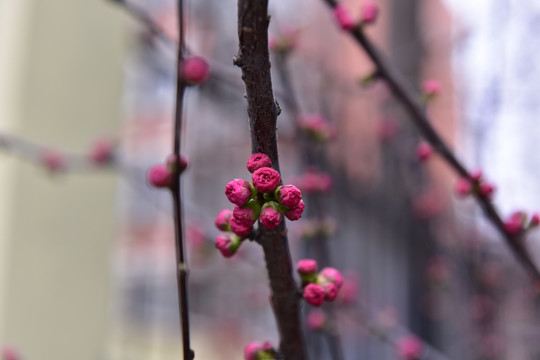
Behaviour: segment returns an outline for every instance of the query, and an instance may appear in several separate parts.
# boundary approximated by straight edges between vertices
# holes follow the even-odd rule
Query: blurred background
[[[155,37],[128,10],[147,13],[174,41],[176,34],[175,3],[171,0],[127,0],[126,6],[110,1],[56,0],[1,0],[0,5],[0,337],[0,345],[16,347],[25,359],[151,360],[181,358],[178,323],[171,200],[167,191],[152,189],[146,182],[147,169],[170,154],[176,73],[174,46]],[[345,359],[399,359],[395,344],[411,333],[423,341],[422,359],[540,359],[538,338],[539,300],[530,280],[475,203],[452,195],[456,176],[436,154],[424,163],[416,157],[420,136],[382,82],[362,87],[361,79],[375,70],[360,48],[339,29],[323,0],[270,1],[274,91],[282,109],[278,124],[283,181],[302,187],[308,208],[301,222],[288,223],[293,261],[308,257],[341,270],[347,278],[339,300],[322,310],[330,327],[339,333]],[[438,79],[443,91],[426,106],[434,126],[470,169],[482,169],[485,177],[496,184],[495,203],[504,217],[517,210],[529,213],[538,210],[540,159],[533,150],[540,137],[537,121],[540,85],[539,47],[540,5],[534,0],[379,0],[380,18],[366,30],[418,91],[425,79]],[[244,163],[251,154],[243,83],[231,60],[237,53],[236,1],[230,0],[188,0],[186,26],[188,52],[204,56],[211,65],[211,76],[203,85],[187,89],[183,150],[191,164],[183,176],[186,231],[189,256],[193,345],[198,359],[240,359],[245,343],[268,340],[278,344],[261,248],[253,243],[244,244],[234,259],[224,259],[214,247],[214,218],[222,208],[232,208],[223,193],[226,183],[234,178],[250,179]],[[332,337],[310,325],[306,337],[312,359],[329,360]],[[107,139],[118,145],[108,166],[84,166],[94,140]],[[67,158],[64,170],[43,169],[43,149],[57,149]],[[530,230],[526,243],[534,257],[540,257],[538,232]],[[308,118],[325,118],[323,133],[310,129]],[[322,189],[310,188],[308,179],[331,178]],[[343,1],[355,16],[359,14],[360,0]],[[305,304],[304,314],[307,319],[314,310]]]

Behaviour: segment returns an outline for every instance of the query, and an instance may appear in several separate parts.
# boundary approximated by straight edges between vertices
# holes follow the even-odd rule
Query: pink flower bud
[[[233,181],[229,182],[226,186],[225,190],[225,194],[230,202],[236,205],[241,207],[245,205],[251,197],[251,188],[249,182],[242,179],[234,179]]]
[[[289,208],[293,208],[297,206],[300,201],[301,201],[302,197],[301,191],[296,187],[292,185],[285,185],[278,188],[275,193],[276,198],[280,203]]]
[[[185,156],[181,155],[179,160],[178,162],[177,158],[176,154],[170,154],[166,159],[166,164],[169,169],[173,173],[178,165],[178,169],[179,173],[181,173],[186,170],[189,164],[189,159]]]
[[[228,258],[233,256],[237,251],[241,244],[241,240],[237,236],[230,234],[222,234],[217,237],[215,244],[215,247],[219,250],[224,257]]]
[[[271,342],[267,341],[261,344],[261,350],[265,351],[266,352],[271,352],[275,351],[274,348],[274,347]]]
[[[525,224],[526,217],[525,213],[520,211],[517,211],[513,213],[504,221],[504,227],[507,234],[512,235],[516,235],[523,231],[524,229],[524,222]]]
[[[531,227],[534,227],[539,225],[540,223],[540,214],[538,213],[533,213],[531,217],[530,224]]]
[[[318,309],[313,309],[315,310],[310,311],[306,319],[308,328],[312,330],[318,331],[323,329],[326,323],[327,319],[326,320],[326,315],[323,311]]]
[[[258,353],[261,349],[261,345],[257,342],[252,342],[245,346],[244,351],[245,360],[257,360],[258,358]]]
[[[54,172],[59,172],[66,169],[66,160],[64,154],[58,151],[51,149],[49,149],[42,152],[41,157],[41,162],[49,171]]]
[[[162,164],[158,164],[151,167],[147,175],[148,181],[155,187],[162,188],[170,186],[172,181],[172,174],[166,166]]]
[[[301,199],[300,201],[297,205],[297,206],[286,212],[285,215],[289,220],[294,221],[300,219],[303,212],[305,208],[305,204]]]
[[[230,231],[230,228],[229,223],[233,213],[231,210],[227,209],[223,209],[218,215],[215,220],[215,225],[219,230],[224,231]]]
[[[322,285],[325,292],[325,299],[329,301],[334,301],[336,298],[339,292],[339,290],[337,286],[333,283],[327,283],[323,285]]]
[[[337,269],[331,267],[327,267],[323,269],[322,269],[320,273],[319,274],[319,283],[323,284],[326,283],[332,283],[336,285],[339,291],[343,284],[343,278],[341,274]]]
[[[114,154],[115,144],[110,141],[106,139],[97,139],[92,145],[89,152],[88,156],[91,162],[97,165],[103,165],[109,163],[113,160]]]
[[[198,56],[191,56],[184,59],[180,67],[180,75],[184,81],[190,85],[195,85],[199,84],[203,82],[208,78],[210,73],[210,69],[209,65],[206,60],[202,57]]]
[[[480,195],[487,198],[492,196],[495,191],[495,186],[492,184],[486,181],[484,181],[480,183],[478,189]]]
[[[235,206],[234,210],[233,211],[233,215],[236,219],[239,222],[247,226],[252,226],[256,221],[258,217],[258,211],[257,211],[251,207],[247,206],[243,207]]]
[[[281,181],[280,174],[275,170],[269,167],[263,167],[258,169],[254,172],[252,176],[253,184],[256,190],[260,192],[265,193],[273,192],[279,185]]]
[[[320,306],[324,302],[325,296],[325,292],[322,286],[313,283],[309,283],[304,289],[303,293],[303,297],[307,303],[308,303],[313,306]]]
[[[351,30],[355,28],[356,24],[355,20],[353,18],[343,4],[338,4],[334,9],[334,14],[335,18],[337,21],[339,26],[344,30]]]
[[[7,346],[2,349],[2,353],[1,358],[3,360],[19,360],[21,359],[20,355],[16,349],[12,347]]]
[[[378,5],[374,2],[370,1],[366,1],[368,2],[363,3],[361,7],[361,22],[364,24],[368,24],[372,23],[376,21],[378,15],[379,9]]]
[[[252,229],[252,225],[249,225],[241,222],[234,216],[230,218],[229,224],[232,232],[241,237],[245,237],[249,235],[251,233]]]
[[[455,189],[455,194],[460,197],[464,197],[471,194],[472,188],[472,186],[468,178],[459,178],[456,183],[455,186],[454,191]]]
[[[432,97],[438,95],[441,91],[441,87],[440,83],[436,80],[434,79],[429,79],[425,81],[424,82],[422,86],[423,93],[427,96]]]
[[[476,169],[470,173],[470,179],[475,182],[479,182],[482,178],[483,177],[483,173],[482,170],[478,169]]]
[[[397,345],[397,351],[400,358],[404,360],[413,360],[418,359],[422,352],[423,346],[422,342],[416,337],[411,335],[407,335],[409,336],[405,336],[398,340]]]
[[[283,218],[282,214],[277,209],[278,204],[274,202],[267,202],[263,208],[260,216],[260,220],[263,225],[268,229],[274,229],[282,222]],[[275,204],[275,206],[271,205],[267,205],[271,203]]]
[[[303,259],[298,262],[297,267],[297,272],[302,275],[312,275],[316,273],[317,271],[317,264],[315,260],[309,259]]]
[[[433,149],[429,143],[423,141],[418,144],[417,149],[417,156],[420,161],[423,162],[427,161],[433,153]]]
[[[259,168],[266,167],[271,167],[272,163],[271,164],[271,160],[266,154],[262,153],[255,153],[249,158],[246,165],[249,172],[252,173],[259,169]]]

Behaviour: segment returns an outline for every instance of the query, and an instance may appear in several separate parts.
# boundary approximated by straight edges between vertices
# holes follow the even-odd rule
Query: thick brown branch
[[[416,91],[409,86],[398,69],[385,58],[379,50],[365,35],[360,25],[349,32],[357,42],[363,48],[377,68],[377,76],[386,82],[399,102],[403,105],[409,114],[411,120],[425,138],[449,165],[462,177],[470,178],[470,173],[456,157],[450,148],[431,125]],[[523,236],[511,236],[505,231],[502,219],[490,199],[479,194],[475,194],[476,199],[487,217],[502,234],[507,244],[522,265],[536,282],[540,284],[540,272],[525,248],[523,241]],[[332,9],[339,4],[334,0],[324,0]]]
[[[238,18],[239,52],[234,63],[242,69],[242,78],[246,86],[246,94],[251,135],[252,153],[261,152],[267,154],[271,159],[274,168],[279,171],[279,165],[276,132],[276,125],[279,108],[274,99],[270,71],[270,65],[268,45],[268,30],[269,18],[267,12],[268,0],[238,0]],[[299,300],[296,284],[293,275],[293,271],[286,230],[284,222],[277,228],[271,231],[260,226],[259,241],[263,248],[272,292],[272,302],[280,337],[280,352],[286,360],[301,360],[306,359],[302,329],[300,323]]]

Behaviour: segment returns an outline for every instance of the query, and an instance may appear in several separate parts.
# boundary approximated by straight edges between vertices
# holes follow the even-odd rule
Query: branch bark
[[[383,56],[379,49],[366,37],[360,25],[350,30],[350,34],[364,50],[376,66],[377,76],[386,82],[396,98],[410,115],[411,120],[423,136],[439,154],[455,171],[458,175],[472,180],[469,172],[466,168],[457,158],[449,147],[432,126],[427,116],[415,90],[411,88],[397,68]],[[515,236],[507,233],[504,228],[504,223],[496,208],[489,198],[476,193],[475,198],[487,217],[500,232],[509,248],[538,286],[540,286],[540,271],[525,248],[523,241],[523,233]],[[333,9],[339,4],[336,0],[323,0]]]
[[[246,87],[247,108],[251,135],[252,153],[265,153],[271,158],[273,167],[279,172],[279,165],[276,130],[277,117],[280,111],[279,107],[274,98],[272,86],[268,45],[268,30],[269,18],[267,12],[268,0],[238,0],[238,19],[239,53],[233,62],[242,69],[242,78]],[[272,303],[280,338],[280,352],[286,360],[302,360],[306,358],[302,328],[300,323],[299,300],[297,285],[293,277],[293,269],[287,237],[287,231],[284,220],[277,229],[269,230],[259,224],[259,242],[263,247],[272,293]]]

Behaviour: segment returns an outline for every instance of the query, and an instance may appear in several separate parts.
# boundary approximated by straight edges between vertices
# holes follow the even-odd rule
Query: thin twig
[[[388,61],[374,44],[366,37],[361,26],[357,26],[350,31],[351,35],[365,51],[377,68],[377,77],[385,81],[397,99],[402,104],[409,114],[411,120],[425,138],[440,155],[455,171],[458,175],[472,180],[469,172],[463,164],[459,161],[450,148],[432,126],[417,95],[416,91],[410,87],[395,65]],[[484,212],[486,216],[501,233],[507,244],[518,260],[537,284],[540,284],[540,272],[525,248],[523,241],[523,234],[513,235],[508,234],[505,230],[503,221],[496,208],[489,198],[475,192],[474,196]],[[331,8],[335,8],[339,3],[335,0],[324,0]]]
[[[268,30],[269,18],[267,12],[268,0],[238,0],[238,25],[239,47],[238,55],[235,59],[235,64],[242,69],[242,75],[246,88],[252,149],[252,153],[264,153],[269,156],[275,169],[279,172],[276,126],[279,109],[275,101],[272,86],[268,45]],[[263,247],[272,293],[272,303],[280,338],[280,353],[286,360],[306,360],[306,356],[302,329],[300,321],[300,299],[294,278],[285,222],[283,222],[275,229],[270,230],[259,224],[259,242]]]
[[[182,336],[183,352],[183,360],[193,360],[195,356],[190,344],[189,309],[188,304],[187,265],[185,257],[185,247],[183,233],[182,201],[181,196],[181,174],[179,166],[181,145],[181,137],[184,97],[186,84],[181,77],[180,69],[184,56],[184,40],[183,17],[184,4],[182,0],[178,0],[178,27],[179,39],[177,63],[177,80],[176,103],[174,127],[174,135],[173,153],[177,162],[174,167],[174,171],[173,182],[171,188],[174,208],[175,242],[177,269],[176,268],[180,323]]]

